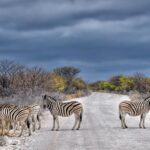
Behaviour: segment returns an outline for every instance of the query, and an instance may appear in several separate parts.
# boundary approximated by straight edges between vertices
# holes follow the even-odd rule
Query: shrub
[[[52,89],[58,91],[56,90],[63,92],[66,87],[66,82],[63,77],[60,76],[54,73],[52,73],[50,77],[49,85],[51,89],[52,87]]]
[[[77,78],[73,80],[73,86],[78,90],[88,89],[87,88],[87,84],[85,83],[86,82],[81,79],[81,78]]]

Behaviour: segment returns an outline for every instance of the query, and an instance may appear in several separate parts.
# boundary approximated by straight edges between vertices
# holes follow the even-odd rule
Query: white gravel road
[[[139,129],[138,127],[139,121],[139,117],[127,117],[126,121],[129,128],[127,129],[120,129],[120,121],[118,115],[118,105],[120,101],[130,99],[126,96],[122,95],[111,94],[105,93],[92,93],[91,96],[75,99],[83,103],[84,110],[83,119],[80,131],[72,131],[71,129],[74,123],[74,116],[67,118],[60,118],[60,131],[51,131],[52,123],[52,118],[49,112],[45,112],[42,123],[42,129],[23,141],[25,143],[15,148],[17,149],[26,150],[134,150],[150,150],[150,116],[148,115],[146,119],[146,125],[147,129]]]

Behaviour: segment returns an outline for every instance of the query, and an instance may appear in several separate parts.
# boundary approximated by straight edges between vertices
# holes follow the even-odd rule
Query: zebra
[[[28,128],[29,132],[29,136],[31,135],[30,124],[31,124],[30,121],[30,115],[31,111],[30,107],[25,106],[21,107],[16,106],[12,108],[10,108],[6,107],[1,109],[0,112],[0,117],[2,124],[2,135],[4,135],[4,129],[6,122],[12,123],[13,121],[16,125],[19,121],[19,123],[21,126],[21,131],[19,135],[19,137],[21,136],[23,131],[26,125]],[[14,132],[15,134],[16,129],[15,127]],[[9,129],[8,130],[9,132]]]
[[[32,121],[33,131],[35,131],[35,130],[38,122],[38,131],[41,127],[41,117],[40,119],[41,113],[41,109],[40,105],[37,104],[33,104],[28,106],[31,108],[31,113]]]
[[[149,112],[150,108],[150,96],[148,97],[143,101],[124,101],[119,104],[119,117],[121,121],[121,126],[123,129],[128,128],[125,122],[125,118],[126,114],[130,115],[131,116],[139,116],[140,114],[140,119],[139,128],[145,128],[145,122],[146,114]]]
[[[36,104],[30,104],[32,105],[22,106],[20,107],[29,107],[31,109],[30,116],[30,124],[32,124],[32,131],[34,132],[36,128],[36,127],[38,123],[38,131],[41,127],[41,116],[40,118],[41,114],[41,109],[40,105]],[[14,126],[13,129],[16,125],[18,129],[20,125],[19,126],[19,121],[18,124],[16,124],[12,125]]]
[[[4,104],[0,104],[0,110],[4,109],[5,108],[12,108],[16,107],[16,105],[8,103],[2,103]],[[10,122],[5,120],[6,127],[7,129],[10,128]],[[1,119],[0,121],[2,121]],[[2,123],[1,124],[2,126]]]
[[[76,130],[79,130],[80,129],[81,121],[82,123],[83,109],[82,104],[76,101],[66,102],[59,102],[54,98],[50,96],[46,95],[42,96],[43,98],[43,109],[48,108],[53,117],[53,126],[51,130],[55,130],[55,121],[57,124],[57,129],[56,129],[58,132],[59,128],[59,123],[58,116],[67,117],[73,114],[75,115],[75,121],[74,125],[72,129],[73,131],[76,128]],[[77,124],[77,122],[78,123],[78,127]],[[77,129],[76,127],[77,126]]]

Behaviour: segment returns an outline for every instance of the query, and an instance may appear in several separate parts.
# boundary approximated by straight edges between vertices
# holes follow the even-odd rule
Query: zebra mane
[[[150,97],[149,95],[148,97],[144,99],[144,101],[148,100]]]
[[[55,101],[57,101],[55,98],[48,95],[46,96]]]

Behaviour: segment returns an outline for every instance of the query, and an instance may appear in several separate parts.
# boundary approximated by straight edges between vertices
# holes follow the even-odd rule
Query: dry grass
[[[131,100],[132,101],[143,101],[143,97],[142,96],[139,92],[135,91],[133,91],[129,93],[129,97]]]
[[[63,99],[68,100],[76,98],[81,97],[82,97],[86,95],[83,91],[78,91],[74,94],[69,94],[64,96],[66,97]]]

